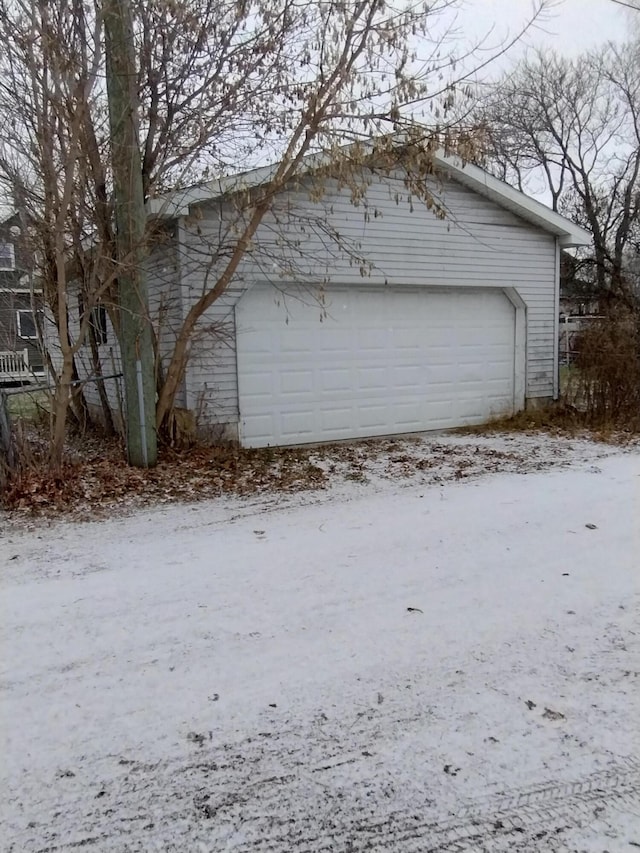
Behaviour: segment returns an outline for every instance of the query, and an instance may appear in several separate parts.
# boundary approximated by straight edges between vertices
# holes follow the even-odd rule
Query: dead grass
[[[512,416],[495,418],[481,425],[459,428],[453,432],[463,435],[475,435],[505,433],[541,433],[572,438],[580,438],[617,445],[622,445],[638,440],[639,434],[637,423],[626,423],[622,420],[594,422],[589,413],[565,401],[560,401],[543,407],[524,410]]]
[[[499,433],[507,438],[507,445],[501,450],[484,441],[408,436],[288,448],[245,449],[225,447],[196,447],[181,451],[164,449],[157,467],[147,471],[126,466],[121,441],[89,434],[70,436],[68,460],[58,476],[47,470],[47,434],[43,428],[20,426],[24,465],[0,494],[0,505],[13,519],[71,517],[77,520],[90,520],[153,505],[204,500],[223,496],[248,497],[262,493],[276,495],[324,489],[341,483],[367,484],[381,479],[429,484],[461,480],[493,472],[541,470],[551,464],[561,464],[571,450],[571,438],[622,445],[639,440],[636,434],[616,428],[593,430],[588,428],[583,413],[570,406],[559,404],[451,432],[469,436],[485,436]],[[525,437],[518,442],[517,433]]]
[[[131,509],[141,506],[174,502],[191,502],[223,496],[249,496],[265,492],[287,493],[324,488],[340,466],[340,476],[347,480],[367,482],[367,465],[401,444],[393,440],[365,441],[355,443],[291,448],[268,448],[255,450],[225,447],[197,447],[182,451],[164,450],[156,468],[149,470],[132,468],[123,463],[124,449],[120,441],[88,436],[73,438],[67,461],[60,473],[54,474],[46,469],[46,439],[34,429],[29,437],[30,459],[0,495],[0,505],[12,514],[38,516],[72,515],[80,520],[100,517],[119,509]]]
[[[123,463],[123,451],[119,443],[101,441],[98,448],[85,448],[81,454],[74,454],[59,474],[50,473],[39,466],[32,466],[21,472],[2,493],[2,503],[5,509],[33,514],[62,514],[71,512],[96,516],[119,506],[134,506],[179,501],[195,501],[227,494],[248,495],[271,489],[281,492],[323,487],[326,474],[310,461],[308,452],[298,450],[262,451],[217,448],[195,449],[181,453],[166,452],[155,469],[147,470],[132,468]]]
[[[146,470],[131,468],[124,464],[121,443],[93,437],[77,438],[63,471],[57,476],[46,470],[46,440],[31,435],[31,458],[0,496],[0,500],[9,520],[21,524],[31,519],[68,517],[74,520],[91,520],[129,513],[137,508],[182,502],[193,502],[225,496],[240,498],[264,494],[276,500],[288,494],[348,485],[374,487],[383,481],[433,485],[470,479],[491,473],[540,471],[551,466],[570,464],[575,442],[549,435],[548,416],[537,412],[534,422],[530,415],[465,431],[480,436],[494,431],[504,434],[494,444],[485,438],[462,440],[456,436],[406,437],[300,447],[254,450],[214,447],[198,447],[179,452],[165,450],[156,469]],[[529,433],[519,438],[516,433]]]
[[[455,433],[468,435],[489,434],[500,432],[522,432],[541,431],[565,435],[574,435],[584,432],[586,425],[580,412],[574,407],[561,402],[542,407],[523,410],[512,416],[503,416],[492,419],[482,424],[456,429]]]
[[[44,418],[48,417],[50,402],[50,393],[41,389],[35,390],[30,390],[28,388],[18,391],[13,391],[8,394],[8,407],[10,416],[16,420],[21,420],[32,423],[38,423]]]

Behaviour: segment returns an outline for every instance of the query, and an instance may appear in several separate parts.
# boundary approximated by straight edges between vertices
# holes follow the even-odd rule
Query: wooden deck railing
[[[19,351],[0,351],[0,383],[20,381],[29,381],[33,378],[29,365],[29,351],[26,349]]]

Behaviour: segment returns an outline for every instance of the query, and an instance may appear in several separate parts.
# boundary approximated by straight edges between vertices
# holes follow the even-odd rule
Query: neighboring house
[[[302,181],[276,199],[274,209],[265,219],[229,288],[204,316],[177,403],[197,414],[200,430],[247,447],[317,442],[447,428],[477,423],[558,397],[558,328],[560,249],[590,243],[588,232],[476,167],[437,155],[433,190],[447,211],[441,219],[418,200],[408,201],[402,169],[372,179],[364,198],[354,207],[349,190],[326,178],[322,198]],[[150,215],[163,219],[164,239],[151,255],[149,266],[150,296],[159,327],[160,354],[166,359],[182,319],[203,290],[228,222],[236,183],[214,182],[150,204]],[[366,269],[335,249],[337,235],[342,243],[351,240],[370,268]],[[242,187],[258,186],[269,179],[269,167],[241,176]],[[105,335],[112,346],[116,340],[110,328]],[[116,381],[108,386],[115,402]]]
[[[590,258],[582,259],[564,251],[561,257],[560,280],[560,317],[570,318],[587,317],[600,314],[600,300],[596,284],[593,278],[593,266]]]
[[[600,301],[598,298],[585,296],[580,294],[564,293],[561,292],[559,308],[561,317],[569,317],[574,318],[595,316],[599,314],[600,308]]]
[[[561,365],[568,365],[573,364],[579,352],[580,344],[580,335],[596,322],[604,320],[602,316],[597,314],[581,315],[570,315],[561,313],[559,320],[559,357]]]
[[[39,293],[32,291],[32,260],[24,247],[24,227],[18,214],[13,213],[0,221],[0,385],[15,385],[34,381],[44,374],[44,362],[38,327],[42,330],[42,299]]]
[[[593,323],[601,319],[601,302],[595,290],[596,284],[584,272],[585,265],[588,271],[591,265],[567,252],[563,252],[561,259],[560,283],[559,324],[559,355],[561,364],[566,365],[573,363],[577,354],[579,335]]]

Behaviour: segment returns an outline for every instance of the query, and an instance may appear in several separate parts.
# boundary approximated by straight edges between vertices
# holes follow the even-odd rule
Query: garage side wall
[[[156,234],[145,262],[148,286],[150,315],[158,341],[159,354],[166,367],[166,361],[173,349],[173,345],[182,320],[182,306],[180,288],[180,259],[176,234],[176,226],[171,226]],[[121,376],[122,366],[119,343],[109,315],[107,313],[105,334],[101,337],[98,348],[102,371],[105,389],[113,416],[118,428],[122,428],[123,396],[124,392]],[[85,397],[93,413],[100,419],[102,412],[97,386],[94,380],[90,347],[86,342],[80,349],[76,359],[81,379],[86,380]],[[72,337],[78,334],[79,327],[79,304],[74,299],[70,306],[70,325]],[[177,406],[185,406],[184,392],[181,388],[176,401]]]
[[[400,176],[373,179],[359,205],[352,204],[350,191],[329,183],[321,199],[315,198],[311,185],[283,195],[260,228],[231,288],[211,307],[201,327],[206,331],[194,345],[187,377],[187,405],[199,411],[201,423],[222,424],[231,438],[238,420],[238,398],[234,307],[247,288],[258,281],[274,284],[274,298],[280,298],[277,290],[302,293],[305,299],[321,298],[322,289],[334,285],[370,286],[501,287],[515,289],[526,305],[526,395],[528,399],[552,397],[554,388],[555,288],[555,239],[505,209],[449,179],[433,181],[430,189],[446,214],[440,219],[418,198],[411,199]],[[206,276],[213,276],[225,261],[225,252],[233,245],[236,214],[229,207],[214,205],[185,220],[181,231],[183,264],[182,287],[186,306],[201,294]],[[221,257],[211,259],[219,245]]]
[[[235,306],[253,279],[245,264],[239,276],[200,320],[190,345],[190,356],[184,383],[185,405],[195,413],[200,434],[211,439],[237,441],[238,393],[235,335]],[[234,242],[235,234],[228,232],[228,225],[235,220],[224,211],[209,211],[205,217],[192,217],[181,222],[178,230],[182,304],[184,313],[213,285],[227,258],[225,252]]]

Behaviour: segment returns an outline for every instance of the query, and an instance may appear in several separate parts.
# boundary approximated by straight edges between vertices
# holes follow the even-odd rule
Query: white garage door
[[[326,317],[313,299],[286,298],[270,287],[255,287],[244,295],[236,307],[241,444],[250,447],[336,440],[435,429],[480,422],[494,414],[512,412],[514,400],[514,361],[515,307],[500,290],[451,289],[447,290],[348,289],[328,291],[325,303]]]

